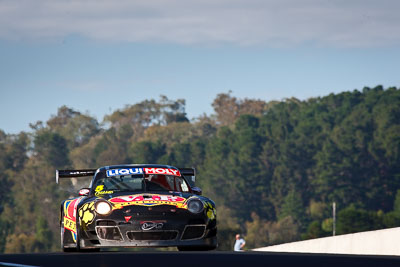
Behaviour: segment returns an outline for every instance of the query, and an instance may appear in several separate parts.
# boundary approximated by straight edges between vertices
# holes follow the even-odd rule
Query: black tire
[[[76,227],[77,235],[76,239],[77,243],[77,246],[76,251],[79,252],[99,252],[100,250],[100,248],[81,248],[80,243],[80,220],[77,213],[76,217],[77,219]]]
[[[76,219],[76,248],[77,252],[81,252],[82,250],[80,246],[80,220],[78,216],[78,212],[77,210]]]

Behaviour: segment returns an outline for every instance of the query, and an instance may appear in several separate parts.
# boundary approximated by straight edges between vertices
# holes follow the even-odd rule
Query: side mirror
[[[192,190],[194,194],[198,195],[202,195],[202,191],[201,188],[197,187],[193,187]]]
[[[79,190],[79,195],[82,196],[88,196],[90,192],[90,188],[83,188]]]

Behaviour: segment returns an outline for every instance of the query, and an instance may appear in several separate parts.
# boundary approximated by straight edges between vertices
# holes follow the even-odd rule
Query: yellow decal
[[[144,206],[149,206],[166,205],[170,205],[174,206],[178,208],[187,209],[187,204],[185,203],[177,202],[159,201],[146,200],[144,201],[136,201],[121,203],[117,203],[119,204],[114,203],[113,210],[118,209],[120,209],[125,206],[135,205]]]
[[[79,203],[82,199],[84,197],[82,197],[74,199],[65,201],[64,204],[63,211],[64,209],[64,228],[70,230],[74,242],[76,242],[76,210]]]
[[[92,223],[94,219],[95,216],[94,211],[94,202],[90,202],[83,205],[79,210],[79,217],[80,217],[82,222],[87,225]]]
[[[115,192],[113,191],[97,191],[99,192],[95,192],[95,196],[97,196],[107,194],[112,194]]]
[[[70,219],[64,216],[64,228],[69,230],[75,233],[76,233],[76,223]]]
[[[166,205],[170,205],[174,206],[178,208],[187,209],[186,199],[182,197],[178,196],[163,195],[151,194],[143,195],[139,194],[137,195],[133,195],[116,197],[109,200],[113,205],[113,210],[120,209],[125,206],[137,205],[142,206],[149,206]]]
[[[211,220],[215,219],[216,215],[216,210],[212,205],[211,203],[207,202],[206,202],[205,206],[208,210],[207,211],[207,217]]]
[[[103,191],[104,189],[104,185],[98,185],[95,190],[97,192]]]
[[[98,185],[95,190],[95,196],[97,196],[107,194],[112,194],[115,192],[110,190],[108,191],[104,191],[104,185]]]

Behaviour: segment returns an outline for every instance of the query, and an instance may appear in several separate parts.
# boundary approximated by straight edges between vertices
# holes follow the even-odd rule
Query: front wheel
[[[60,223],[60,240],[61,250],[64,252],[75,252],[78,250],[75,248],[65,247],[64,244],[64,237],[65,231],[63,218]],[[64,216],[62,212],[61,217],[62,219]]]
[[[80,240],[81,236],[80,231],[81,230],[80,225],[80,220],[78,219],[78,215],[77,213],[77,217],[76,232],[77,230],[76,241],[77,247],[76,251],[81,252],[99,252],[100,250],[100,248],[83,248],[79,245],[81,244]]]

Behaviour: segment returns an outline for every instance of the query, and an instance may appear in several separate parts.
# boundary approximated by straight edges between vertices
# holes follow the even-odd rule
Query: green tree
[[[302,239],[313,239],[323,237],[327,235],[327,233],[322,229],[320,221],[312,221],[308,226],[307,228],[307,232],[306,233],[302,235]]]
[[[382,226],[382,221],[380,217],[374,212],[370,212],[363,209],[358,209],[353,205],[352,205],[338,212],[337,219],[337,234],[345,234],[366,231],[380,229]]]
[[[36,245],[37,246],[39,251],[50,251],[50,250],[52,246],[53,234],[49,228],[48,222],[41,216],[40,215],[37,219],[36,224],[36,231],[35,235]]]
[[[52,132],[57,133],[64,137],[67,141],[69,150],[72,150],[73,148],[81,146],[87,143],[90,139],[92,137],[96,135],[100,132],[100,128],[99,124],[96,119],[86,114],[82,114],[79,112],[67,107],[68,106],[63,106],[58,109],[57,115],[51,117],[47,122],[48,130]]]
[[[166,152],[165,151],[165,147],[163,144],[159,143],[154,143],[146,141],[135,143],[134,143],[132,147],[130,148],[129,153],[130,158],[132,162],[139,163],[158,163],[162,156],[164,156]]]
[[[291,191],[285,198],[280,213],[278,217],[280,219],[282,219],[288,216],[290,216],[296,221],[300,223],[304,221],[305,214],[305,210],[302,201],[302,199],[297,192]]]
[[[38,156],[43,160],[49,162],[53,166],[57,168],[65,167],[69,165],[70,163],[68,156],[69,151],[67,145],[67,141],[59,134],[50,132],[50,131],[45,130],[40,132],[35,136],[34,143],[35,147],[34,149]]]

